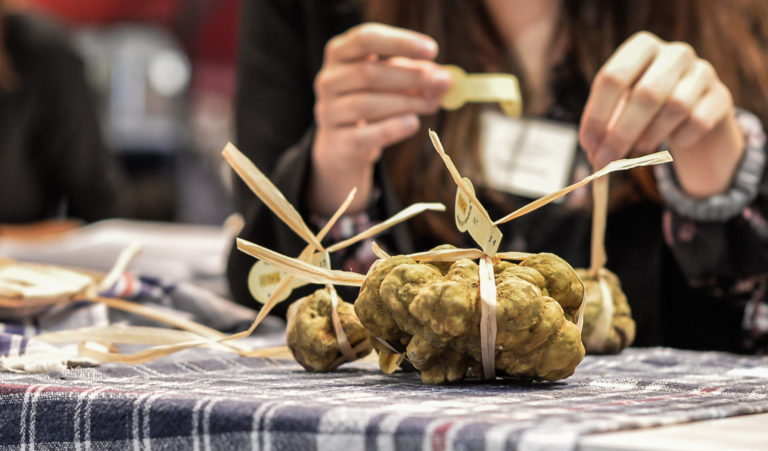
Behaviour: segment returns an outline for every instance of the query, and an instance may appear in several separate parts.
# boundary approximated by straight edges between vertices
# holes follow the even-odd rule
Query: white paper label
[[[485,111],[481,119],[481,147],[485,178],[491,188],[530,198],[537,198],[561,189],[568,184],[577,147],[578,137],[577,129],[573,125],[537,119],[521,119],[508,117],[494,111]]]

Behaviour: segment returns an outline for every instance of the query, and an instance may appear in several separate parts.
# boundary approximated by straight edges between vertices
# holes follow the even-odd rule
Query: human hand
[[[309,193],[310,203],[318,214],[328,214],[334,211],[353,187],[358,187],[358,194],[348,211],[362,210],[367,205],[372,185],[373,166],[380,156],[383,148],[401,141],[417,132],[419,128],[419,115],[438,111],[441,96],[449,89],[451,81],[450,74],[432,61],[437,56],[438,48],[433,39],[423,34],[379,24],[368,23],[358,26],[330,40],[326,45],[323,65],[315,80],[315,116],[317,127],[312,153],[312,175]]]
[[[600,168],[612,160],[623,158],[633,149],[643,152],[651,152],[662,142],[668,143],[675,159],[675,167],[682,187],[692,195],[702,197],[726,190],[743,150],[743,138],[735,120],[733,102],[730,91],[720,80],[710,63],[698,57],[690,45],[680,42],[665,42],[649,32],[639,32],[632,36],[616,50],[595,77],[580,125],[580,140],[594,166]]]

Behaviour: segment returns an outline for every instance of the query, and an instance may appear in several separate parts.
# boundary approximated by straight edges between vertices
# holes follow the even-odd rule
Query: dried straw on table
[[[317,248],[322,249],[320,242],[351,202],[354,196],[354,189],[318,236],[314,236],[293,207],[260,171],[232,145],[228,144],[223,153],[234,169],[261,198],[271,208],[298,234],[310,244],[300,256],[302,260],[309,259]],[[162,343],[162,335],[157,336],[159,346],[128,355],[101,352],[90,349],[83,349],[89,356],[104,361],[118,361],[126,363],[143,362],[165,356],[181,350],[205,345],[224,346],[241,355],[254,356],[262,356],[260,350],[252,350],[233,341],[250,336],[276,302],[265,306],[247,331],[229,335],[225,335],[195,323],[190,324],[177,322],[171,325],[199,333],[199,338],[176,343]],[[277,299],[282,292],[290,286],[291,279],[285,277],[273,295],[273,299]],[[110,304],[114,306],[118,305],[116,300],[111,300]]]
[[[522,260],[529,258],[532,254],[516,252],[495,252],[495,248],[485,247],[486,251],[478,249],[441,249],[413,254],[410,257],[417,261],[427,262],[434,261],[455,261],[463,258],[480,259],[481,263],[480,276],[480,293],[483,300],[483,314],[481,324],[484,355],[483,370],[486,377],[492,377],[495,373],[491,357],[495,340],[494,322],[496,297],[493,270],[493,263],[503,259]],[[322,268],[309,264],[301,258],[293,259],[254,244],[239,240],[238,247],[245,252],[264,261],[276,266],[294,276],[317,283],[324,284],[359,285],[364,279],[363,275]],[[576,185],[544,198],[503,219],[508,220],[534,210],[580,186],[600,176],[613,171],[645,164],[653,164],[659,156],[638,160],[640,161],[621,162],[611,165],[607,169]],[[477,209],[483,219],[493,226],[504,221],[493,222],[475,196],[472,188],[466,184],[443,149],[435,133],[430,135],[435,146],[449,170],[459,189]],[[385,258],[389,255],[374,244],[374,251],[380,258]],[[584,309],[580,309],[577,313],[579,320]]]
[[[319,241],[304,222],[299,214],[274,185],[269,178],[265,175],[231,143],[228,143],[222,153],[224,157],[239,176],[260,199],[287,225],[303,239],[317,249],[323,248]]]
[[[226,158],[249,185],[308,245],[298,259],[292,259],[243,240],[238,240],[238,247],[248,253],[280,267],[289,273],[316,283],[359,286],[364,279],[363,275],[318,267],[307,263],[314,252],[322,249],[320,242],[331,226],[341,215],[351,200],[352,193],[318,236],[314,236],[295,210],[266,178],[232,146],[228,145],[224,152]],[[132,354],[122,354],[91,349],[82,346],[83,352],[102,361],[117,361],[131,363],[148,361],[180,350],[203,345],[222,346],[241,355],[262,355],[262,351],[227,342],[248,336],[276,303],[277,293],[290,288],[290,276],[285,278],[249,329],[238,334],[226,335],[196,323],[176,318],[169,318],[165,312],[153,311],[150,307],[140,306],[120,300],[91,296],[93,301],[106,303],[113,308],[121,308],[157,320],[186,331],[184,335],[177,335],[172,341],[166,329],[150,330],[145,329],[145,343],[155,343],[160,345]],[[445,208],[435,204],[415,204],[376,228],[333,246],[333,250],[370,237],[393,225],[423,211]],[[17,308],[39,303],[68,301],[71,297],[54,296],[50,299],[35,299],[19,295],[18,290],[12,291],[14,285],[6,283],[1,289],[6,296],[0,298],[0,306]],[[448,261],[461,258],[483,258],[484,253],[477,249],[443,250],[413,254],[413,258],[422,261]],[[589,181],[586,179],[575,186],[546,197],[496,222],[501,223],[533,210]],[[70,331],[69,339],[88,337],[97,338],[99,342],[114,343],[127,339],[125,335],[119,336],[103,333],[97,336],[92,331]],[[443,152],[444,159],[459,187],[466,195],[479,204],[471,189],[466,186],[447,155]],[[645,160],[627,163],[620,167],[615,166],[610,170],[618,170],[645,164],[657,164],[663,157],[652,157]],[[526,258],[529,254],[513,252],[501,252],[494,256],[494,260],[505,259],[518,260]],[[113,272],[119,274],[125,269],[121,268]],[[95,279],[90,291],[97,286]],[[387,255],[380,248],[378,254]],[[115,266],[128,266],[125,262]],[[600,177],[597,172],[592,178]],[[485,209],[479,209],[487,216]]]
[[[506,257],[519,258],[526,258],[524,254],[508,253],[504,255],[497,254],[494,247],[487,246],[488,240],[480,234],[470,233],[483,250],[454,250],[429,252],[418,255],[422,261],[439,260],[441,257],[432,257],[437,253],[442,253],[445,259],[462,258],[480,259],[480,297],[482,301],[481,336],[482,361],[484,376],[488,379],[494,375],[494,367],[493,348],[496,340],[494,326],[496,322],[496,297],[491,258],[498,259]],[[616,161],[579,182],[535,201],[495,222],[491,220],[486,210],[474,195],[474,190],[469,187],[445,151],[436,133],[430,130],[430,137],[435,148],[460,191],[478,211],[481,215],[480,222],[484,220],[491,224],[485,230],[492,230],[496,226],[531,212],[592,181],[600,181],[597,191],[601,196],[605,196],[607,180],[604,176],[614,171],[629,169],[635,167],[671,161],[671,156],[665,152],[634,159]],[[604,233],[605,209],[600,207],[595,210],[598,216],[595,222],[596,236],[601,244]],[[593,264],[601,268],[605,261],[603,245],[593,244]],[[580,331],[583,324],[584,300],[577,313],[577,325]]]
[[[113,307],[126,309],[140,315],[152,318],[181,329],[193,332],[194,336],[184,335],[185,339],[170,343],[166,342],[168,337],[164,329],[156,329],[142,331],[149,337],[144,344],[153,344],[159,345],[131,354],[122,354],[107,352],[81,347],[81,351],[87,356],[103,361],[130,363],[144,362],[168,355],[189,348],[207,345],[229,350],[245,356],[262,356],[275,355],[274,350],[254,350],[234,342],[234,340],[249,336],[266,314],[265,310],[247,331],[231,335],[226,335],[197,323],[180,319],[168,320],[162,316],[155,315],[152,309],[113,299],[98,298],[98,302],[104,302]],[[280,211],[280,215],[288,221],[293,229],[309,242],[317,244],[348,206],[354,196],[354,192],[350,194],[339,210],[317,237],[312,234],[295,211],[271,183],[264,184],[265,177],[246,159],[238,152],[234,152],[230,149],[226,154],[239,174],[243,175],[251,185],[261,193],[271,206]],[[125,335],[113,336],[101,330],[101,341],[125,340]],[[307,259],[315,250],[311,244],[302,256]],[[278,287],[278,292],[289,285],[290,279],[286,279],[284,286]],[[280,354],[285,355],[288,348],[280,347]],[[73,333],[68,336],[69,340],[78,336]],[[123,345],[127,341],[117,341]]]
[[[5,285],[18,286],[19,282],[14,285],[10,282],[21,281],[28,292],[37,293],[35,289],[39,286],[47,289],[44,297],[26,297],[24,292],[17,291],[13,293],[14,297],[0,297],[0,306],[18,310],[84,300],[106,304],[108,307],[126,311],[182,330],[180,331],[156,328],[139,328],[136,333],[141,335],[141,340],[133,340],[125,343],[140,344],[164,344],[164,349],[147,351],[132,357],[128,357],[113,353],[104,354],[100,361],[146,361],[147,356],[163,356],[173,349],[183,349],[194,346],[216,343],[226,336],[216,330],[178,316],[170,315],[164,310],[119,299],[97,296],[98,277],[63,268],[57,266],[19,263],[7,263],[3,268],[6,278],[2,281]],[[119,340],[133,333],[131,326],[121,328],[118,335],[112,326],[103,330],[91,328],[74,329],[36,336],[36,340],[79,341],[94,339],[93,333],[98,334],[98,342],[122,344]],[[250,353],[251,349],[240,344],[227,343],[218,346],[238,353]],[[184,340],[177,340],[172,347],[167,346],[168,333],[183,331]],[[126,261],[122,260],[117,265],[121,271],[125,269]],[[63,281],[72,281],[74,287],[62,285]],[[9,276],[16,277],[9,282]]]
[[[331,318],[334,332],[344,360],[354,360],[357,353],[351,346],[341,325],[337,309],[339,299],[332,284],[359,286],[362,281],[362,275],[318,267],[309,263],[310,258],[316,250],[330,253],[371,237],[424,211],[443,211],[446,207],[437,203],[422,203],[412,205],[385,221],[351,238],[324,249],[320,243],[325,235],[346,209],[354,196],[354,190],[314,240],[305,235],[311,235],[300,216],[271,183],[262,183],[267,179],[233,144],[228,144],[223,151],[224,156],[257,196],[266,204],[290,227],[307,241],[308,245],[297,259],[292,259],[242,239],[237,240],[238,249],[248,254],[273,265],[289,274],[281,280],[249,329],[242,333],[233,335],[230,339],[239,338],[249,335],[278,302],[283,300],[292,283],[292,274],[303,274],[301,279],[308,282],[325,284],[331,298]]]
[[[263,311],[248,331],[239,334],[227,335],[192,321],[170,316],[166,312],[122,300],[96,296],[96,292],[113,284],[140,250],[138,246],[134,245],[123,251],[111,272],[98,285],[95,279],[81,280],[74,290],[70,287],[64,290],[59,288],[43,293],[33,291],[29,297],[30,291],[43,284],[32,284],[27,280],[23,286],[11,280],[0,280],[0,306],[17,308],[69,301],[76,297],[107,304],[110,308],[118,308],[184,330],[183,339],[168,343],[168,329],[149,328],[141,329],[142,342],[125,341],[130,331],[124,329],[121,334],[113,334],[106,330],[98,331],[98,341],[106,343],[155,344],[160,345],[132,354],[99,351],[81,347],[83,352],[101,361],[115,361],[129,363],[143,362],[167,355],[180,350],[205,345],[210,345],[228,349],[243,355],[260,355],[260,353],[240,344],[231,343],[232,340],[250,335],[258,323],[266,314],[268,310]],[[352,201],[353,192],[318,236],[314,236],[295,210],[261,172],[230,144],[223,154],[251,188],[294,230],[310,244],[305,258],[311,255],[315,249],[323,249],[319,242]],[[77,341],[96,338],[94,329],[67,330],[56,338]],[[45,270],[57,276],[63,274],[70,279],[83,278],[77,273],[67,272],[55,267],[50,267]],[[18,271],[17,266],[5,268],[6,272]],[[27,279],[35,279],[37,273],[27,274]],[[50,277],[39,282],[51,281]]]
[[[354,189],[316,237],[313,236],[299,214],[265,175],[232,144],[228,143],[222,153],[234,170],[248,185],[255,194],[293,230],[309,244],[297,259],[290,259],[260,246],[242,239],[237,240],[238,249],[254,257],[267,261],[289,273],[291,266],[306,263],[315,250],[324,250],[332,252],[371,237],[424,211],[444,211],[445,207],[438,203],[418,203],[410,206],[383,222],[344,241],[324,249],[320,242],[345,211],[352,200]],[[284,278],[275,292],[260,311],[259,315],[249,330],[251,332],[279,301],[280,295],[290,286],[291,281]],[[319,272],[307,267],[303,279],[310,282],[324,284],[323,280],[329,280],[329,275],[321,268]],[[344,278],[342,273],[337,284],[359,286],[359,277],[349,274]],[[261,254],[271,255],[272,259],[260,258]]]

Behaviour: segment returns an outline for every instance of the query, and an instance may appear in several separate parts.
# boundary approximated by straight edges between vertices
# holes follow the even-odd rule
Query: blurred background
[[[235,0],[8,0],[6,4],[16,10],[44,15],[58,22],[68,30],[85,64],[87,78],[98,98],[99,115],[105,142],[118,159],[127,175],[137,207],[133,219],[219,225],[233,210],[228,190],[230,174],[219,154],[224,145],[232,137],[232,99],[234,91],[235,62],[239,1]]]

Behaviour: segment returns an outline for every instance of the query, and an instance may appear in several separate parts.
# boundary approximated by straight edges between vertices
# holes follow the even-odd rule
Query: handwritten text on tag
[[[502,235],[499,229],[481,213],[479,209],[465,193],[459,188],[457,191],[455,209],[455,219],[457,227],[461,232],[468,231],[470,235],[487,255],[494,256],[499,247]],[[472,189],[471,181],[466,177],[462,180]]]

